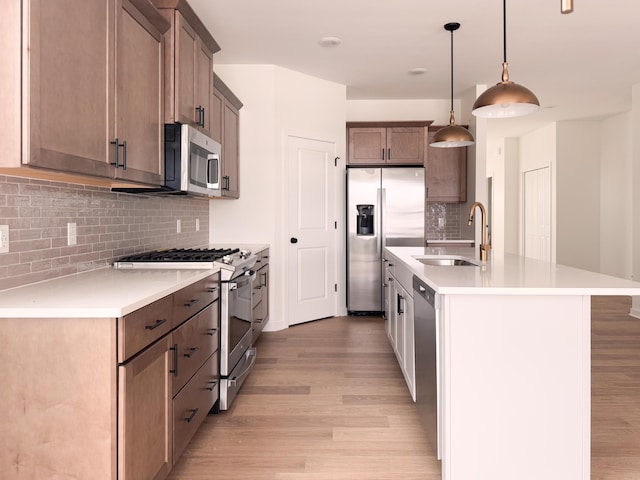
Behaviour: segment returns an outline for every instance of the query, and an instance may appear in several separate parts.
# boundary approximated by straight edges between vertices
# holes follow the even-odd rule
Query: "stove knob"
[[[251,251],[249,250],[240,250],[240,252],[239,253],[241,258],[244,259],[248,258],[251,254]]]
[[[221,262],[225,264],[229,264],[230,265],[233,261],[233,257],[229,255],[227,255],[222,257]]]

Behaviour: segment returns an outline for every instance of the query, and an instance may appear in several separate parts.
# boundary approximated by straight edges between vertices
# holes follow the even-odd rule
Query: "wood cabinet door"
[[[436,202],[461,203],[466,202],[466,189],[467,151],[466,147],[442,148],[428,147],[428,153],[425,165],[426,171],[427,201]],[[433,137],[433,133],[429,133],[429,138]]]
[[[210,107],[210,99],[211,89],[213,82],[213,55],[202,41],[198,41],[197,52],[197,80],[195,89],[196,97],[196,108],[201,110],[200,117],[201,115],[200,129],[209,136],[211,136],[212,120],[212,113]],[[196,122],[199,120],[197,117]]]
[[[162,182],[163,128],[163,35],[129,0],[118,0],[117,21],[116,80],[116,121],[113,141],[118,138],[118,165],[115,177],[157,185]]]
[[[376,164],[385,163],[387,156],[387,128],[371,128],[366,127],[362,128],[348,128],[348,164]]]
[[[425,139],[425,127],[389,127],[386,130],[387,153],[386,158],[386,164],[413,164],[424,165]]]
[[[189,25],[180,12],[175,11],[175,53],[174,51],[175,58],[175,121],[181,123],[195,125],[196,115],[196,93],[198,50],[198,37],[194,29]]]
[[[210,137],[217,142],[222,144],[223,140],[223,125],[224,103],[224,97],[221,92],[212,87],[211,86],[210,99]]]
[[[173,428],[172,401],[172,378],[170,371],[173,360],[171,345],[171,335],[167,335],[135,358],[119,367],[118,377],[119,389],[118,440],[118,476],[119,480],[162,479],[168,475],[172,464],[172,432]]]
[[[109,66],[114,44],[113,25],[114,0],[30,0],[26,8],[29,20],[27,57],[25,67],[28,83],[28,144],[22,162],[35,166],[69,172],[81,173],[104,177],[113,177],[113,168],[109,163],[110,150],[107,140],[113,120],[113,79],[110,75]]]
[[[222,195],[228,197],[239,198],[239,111],[232,105],[225,101],[223,119],[222,166],[223,184]]]

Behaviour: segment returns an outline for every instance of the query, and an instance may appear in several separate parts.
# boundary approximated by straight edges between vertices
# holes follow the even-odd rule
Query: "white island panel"
[[[590,468],[590,298],[583,296],[501,296],[449,295],[444,297],[443,315],[443,404],[441,420],[444,428],[443,479],[448,480],[540,480],[588,480]]]

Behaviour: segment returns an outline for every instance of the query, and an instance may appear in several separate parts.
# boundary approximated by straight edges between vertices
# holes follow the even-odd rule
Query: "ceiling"
[[[498,0],[450,0],[438,2],[427,0],[326,0],[319,2],[308,0],[189,0],[190,4],[206,25],[222,49],[214,58],[215,64],[274,64],[323,79],[346,85],[348,99],[450,99],[450,35],[442,26],[448,22],[459,22],[462,26],[454,34],[454,97],[477,85],[493,85],[500,80],[503,50],[502,27],[502,2]],[[581,118],[596,118],[630,110],[631,86],[640,82],[640,1],[574,0],[574,13],[560,14],[560,0],[509,0],[507,4],[507,55],[511,80],[527,87],[537,95],[543,109],[527,117],[488,121],[490,134],[518,136],[551,121]],[[333,47],[320,47],[319,39],[327,36],[341,38],[341,44]],[[427,68],[427,73],[420,75],[408,73],[413,68]]]

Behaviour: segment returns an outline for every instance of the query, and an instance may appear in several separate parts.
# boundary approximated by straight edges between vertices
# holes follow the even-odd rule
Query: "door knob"
[[[294,244],[298,242],[298,239],[294,237],[291,237],[290,239],[290,243]]]

